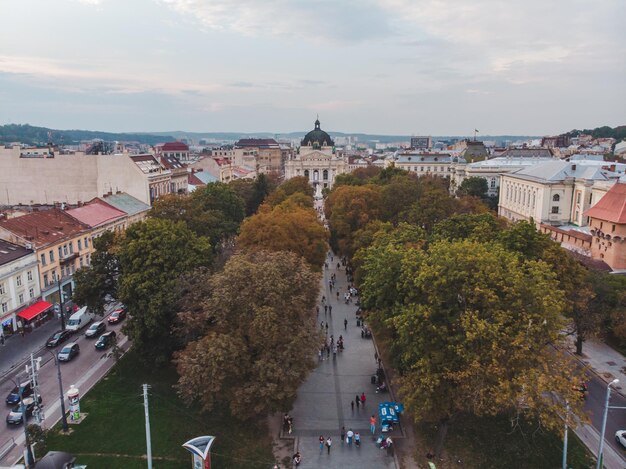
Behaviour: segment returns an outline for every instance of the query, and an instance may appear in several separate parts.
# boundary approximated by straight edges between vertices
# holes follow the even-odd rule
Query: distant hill
[[[626,139],[626,125],[622,125],[614,128],[607,126],[598,127],[593,129],[589,129],[579,130],[575,129],[568,132],[564,135],[571,137],[575,137],[581,134],[591,135],[595,138],[615,138],[618,142],[622,140]]]
[[[153,145],[167,141],[172,141],[176,139],[170,135],[161,135],[142,133],[113,133],[96,131],[78,130],[58,130],[41,127],[37,127],[26,124],[9,124],[0,126],[0,143],[4,144],[14,142],[18,142],[30,145],[44,145],[48,143],[50,133],[50,141],[54,144],[73,144],[85,140],[100,139],[108,141],[114,141],[135,142]]]

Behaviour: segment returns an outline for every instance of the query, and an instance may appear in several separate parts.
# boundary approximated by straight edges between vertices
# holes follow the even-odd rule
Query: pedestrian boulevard
[[[389,394],[375,394],[375,386],[369,382],[377,367],[373,340],[361,337],[361,328],[356,325],[356,306],[352,303],[346,305],[343,297],[348,285],[344,265],[337,269],[338,257],[334,256],[332,261],[328,258],[329,268],[325,270],[320,297],[324,295],[332,308],[332,314],[325,314],[321,301],[317,329],[322,321],[329,323],[328,336],[333,335],[336,342],[341,334],[344,339],[345,348],[334,360],[332,352],[329,358],[324,354],[324,361],[318,361],[318,365],[298,391],[294,407],[290,413],[294,420],[293,434],[296,438],[297,449],[303,457],[299,468],[325,468],[396,469],[394,458],[376,446],[369,427],[369,419],[374,414],[378,419],[378,403],[391,399]],[[361,433],[361,445],[357,448],[354,443],[350,446],[341,441],[340,432],[342,427]],[[331,437],[333,441],[329,455],[326,448],[319,450],[319,435]],[[365,406],[351,408],[351,402],[364,391],[366,398]],[[329,280],[333,272],[336,276],[336,285],[340,293],[338,301],[335,288],[330,293]],[[347,331],[344,327],[344,319],[348,320]]]

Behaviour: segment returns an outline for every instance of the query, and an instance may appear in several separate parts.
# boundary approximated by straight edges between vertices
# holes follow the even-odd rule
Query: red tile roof
[[[166,151],[168,152],[173,151],[189,151],[189,146],[186,144],[182,142],[166,142],[168,143],[164,143],[161,147],[161,151]]]
[[[206,184],[199,179],[195,174],[190,173],[188,176],[188,183],[195,186],[205,186]]]
[[[619,224],[626,224],[626,184],[622,183],[616,183],[594,206],[586,211],[584,215],[597,219]]]
[[[95,199],[83,206],[73,209],[67,210],[66,213],[80,222],[93,228],[121,218],[127,215],[126,213],[98,199]]]
[[[0,228],[4,228],[16,236],[32,243],[38,247],[44,246],[73,237],[78,234],[87,230],[87,226],[79,222],[62,211],[57,209],[35,212],[26,215],[4,220],[0,220]]]

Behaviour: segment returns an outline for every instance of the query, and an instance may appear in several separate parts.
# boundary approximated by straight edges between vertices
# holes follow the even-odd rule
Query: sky
[[[110,131],[285,132],[310,130],[318,113],[323,130],[401,135],[472,135],[475,128],[483,135],[548,135],[579,128],[626,124],[626,0],[29,0],[0,0],[0,123],[26,123],[60,129],[81,129]]]

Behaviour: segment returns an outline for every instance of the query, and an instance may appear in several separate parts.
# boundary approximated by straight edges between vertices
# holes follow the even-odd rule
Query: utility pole
[[[35,406],[34,414],[36,418],[38,424],[40,425],[43,419],[43,414],[39,404],[40,396],[38,378],[38,373],[40,366],[41,358],[34,359],[34,353],[30,353],[30,361],[31,363],[30,368],[27,364],[26,370],[29,375],[30,382],[32,383],[33,390],[34,408]]]
[[[68,432],[68,427],[63,389],[61,369],[60,366],[60,362],[54,352],[48,352],[53,355],[57,369],[57,373],[59,388],[62,418],[62,426],[63,432]]]
[[[567,458],[568,436],[568,426],[569,408],[570,410],[569,402],[566,401],[566,413],[565,418],[564,441],[563,446],[562,465],[562,469],[567,469]]]
[[[150,424],[149,417],[148,394],[148,384],[142,384],[143,390],[144,406],[145,418],[146,439],[147,449],[147,455],[148,469],[152,469],[152,452],[151,447]]]

